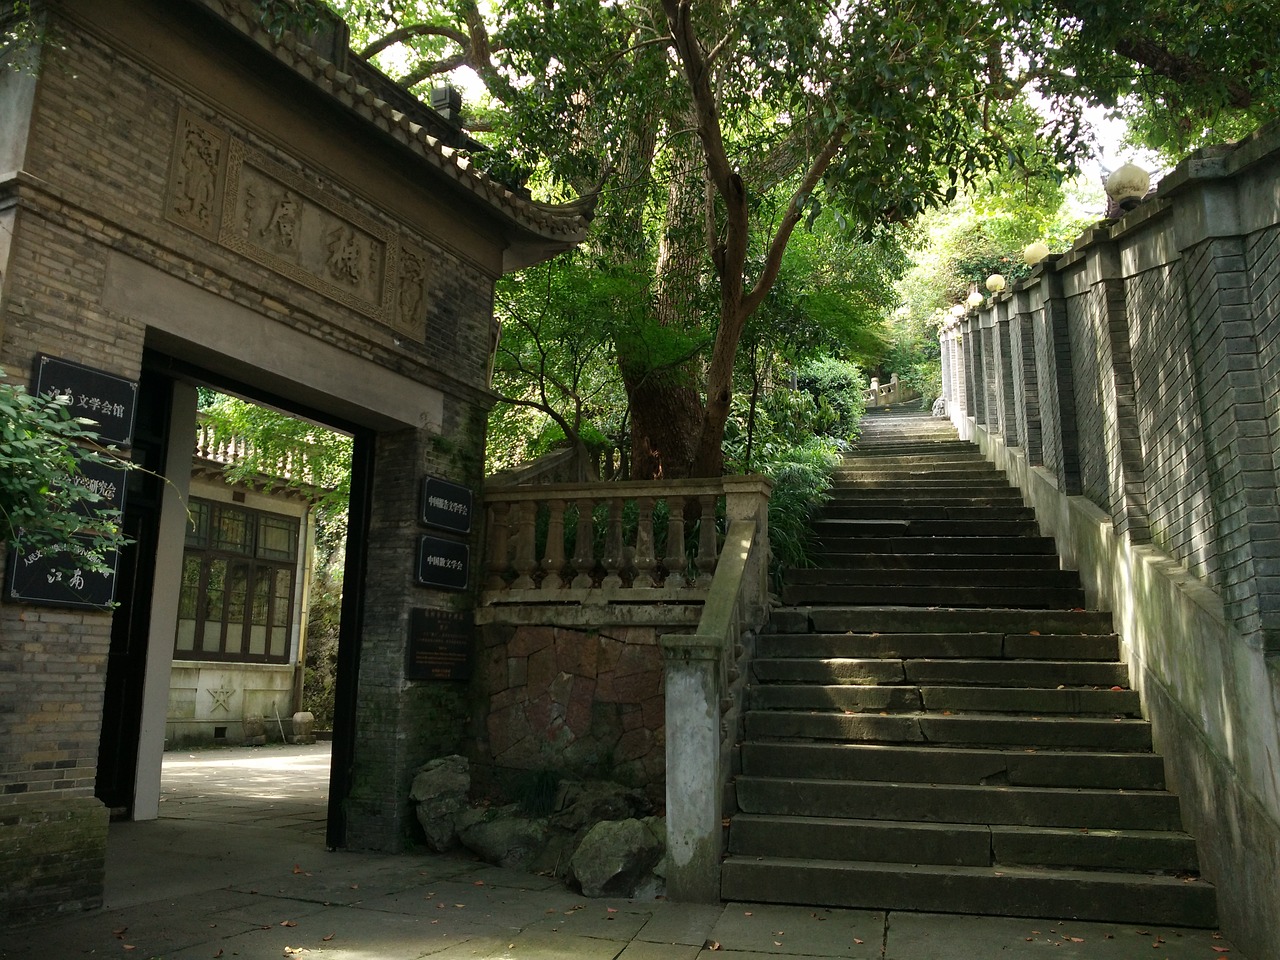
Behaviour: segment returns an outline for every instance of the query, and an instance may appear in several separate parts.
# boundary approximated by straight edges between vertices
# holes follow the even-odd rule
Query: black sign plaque
[[[85,501],[77,501],[74,506],[77,512],[87,517],[90,511],[112,510],[123,511],[128,470],[123,467],[115,467],[105,464],[81,460],[78,464],[79,475],[71,478],[71,482],[97,494],[99,499],[93,502]]]
[[[96,425],[92,429],[100,443],[130,446],[132,439],[137,403],[138,383],[85,365],[41,354],[37,356],[35,386],[34,392],[38,395],[66,398],[72,415],[95,421]]]
[[[42,604],[76,608],[107,609],[113,605],[119,556],[116,550],[103,558],[110,569],[105,574],[88,571],[79,561],[92,545],[92,538],[76,533],[69,548],[50,550],[16,548],[10,551],[8,559],[9,578],[7,594],[10,599],[26,604]]]
[[[468,680],[471,675],[471,654],[474,623],[471,613],[419,608],[410,610],[409,638],[407,647],[406,678],[413,680]]]
[[[431,536],[424,535],[419,538],[416,577],[418,584],[446,590],[461,591],[466,590],[469,577],[469,548],[466,544]]]
[[[472,491],[468,488],[436,477],[425,477],[422,481],[420,511],[420,521],[426,526],[464,534],[469,533],[472,525],[473,499]]]

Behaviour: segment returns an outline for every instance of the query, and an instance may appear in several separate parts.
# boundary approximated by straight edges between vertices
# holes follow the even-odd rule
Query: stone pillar
[[[720,901],[720,876],[722,853],[722,794],[719,780],[721,741],[720,704],[717,680],[722,652],[717,641],[695,635],[665,635],[661,638],[665,667],[666,804],[668,857],[667,894],[672,901],[714,903]]]
[[[748,608],[742,612],[753,629],[763,625],[768,616],[768,573],[769,561],[768,506],[773,482],[763,475],[725,477],[723,481],[726,499],[726,528],[738,519],[754,520],[757,524],[756,541],[760,546],[754,553],[743,577],[748,585],[742,599]]]

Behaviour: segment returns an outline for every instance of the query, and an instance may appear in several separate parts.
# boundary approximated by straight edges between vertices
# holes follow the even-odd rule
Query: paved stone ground
[[[745,904],[693,905],[657,901],[589,900],[554,881],[457,857],[430,855],[387,856],[325,851],[323,843],[328,750],[321,746],[241,748],[166,755],[160,821],[113,825],[108,856],[105,908],[0,935],[0,959],[61,960],[87,956],[155,960],[265,960],[282,957],[346,960],[773,960],[788,957],[843,958],[850,960],[1131,960],[1166,957],[1175,960],[1246,960],[1214,931],[1104,924]]]

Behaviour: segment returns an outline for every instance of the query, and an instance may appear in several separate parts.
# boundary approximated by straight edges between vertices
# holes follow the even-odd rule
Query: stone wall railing
[[[890,382],[882,384],[877,378],[872,378],[864,396],[867,408],[871,408],[892,406],[920,399],[920,394],[899,381],[896,373],[891,376]]]
[[[487,487],[484,496],[488,536],[485,584],[480,604],[599,603],[702,603],[720,559],[720,525],[736,518],[767,516],[768,482],[758,477],[727,477],[715,480],[671,482],[630,481],[609,483]],[[761,606],[765,589],[762,568],[759,593],[751,602]]]

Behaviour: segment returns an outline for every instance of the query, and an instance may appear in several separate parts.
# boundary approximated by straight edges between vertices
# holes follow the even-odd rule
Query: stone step
[[[871,659],[974,661],[980,660],[1115,661],[1119,654],[1119,637],[1109,632],[1066,634],[1048,632],[1039,634],[991,632],[951,633],[942,632],[896,633],[805,633],[780,632],[762,634],[756,639],[757,658],[813,658],[836,657]],[[789,611],[775,610],[772,623],[776,624]]]
[[[751,663],[752,677],[758,682],[873,685],[904,682],[927,685],[968,685],[1035,688],[1082,687],[1127,687],[1128,673],[1125,664],[1113,662],[974,659],[843,658],[839,657],[770,658],[758,656]]]
[[[1088,788],[1026,787],[991,785],[910,783],[833,780],[803,780],[738,776],[735,785],[738,807],[742,813],[878,820],[899,820],[944,823],[994,824],[1081,829],[1143,829],[1173,831],[1182,829],[1177,796],[1164,791],[1123,791]]]
[[[998,607],[1007,608],[1072,610],[1084,606],[1085,596],[1082,587],[922,585],[894,585],[886,584],[861,586],[817,584],[809,585],[783,586],[782,601],[790,605],[807,605],[828,604],[850,605],[875,603],[917,607],[984,608]]]
[[[994,482],[998,480],[1007,483],[1006,473],[989,465],[981,466],[952,465],[932,466],[901,466],[884,469],[869,464],[837,467],[832,473],[833,479],[839,482],[855,482],[863,479],[881,482],[916,482],[927,483],[948,480],[979,481]]]
[[[781,607],[773,615],[773,620],[780,623],[785,611],[807,611],[807,631],[818,633],[834,633],[851,631],[888,633],[979,632],[1058,634],[1096,634],[1113,632],[1110,613],[1079,610],[1043,609],[1039,610],[920,608],[896,606],[831,606]]]
[[[916,686],[903,681],[899,684],[825,684],[773,682],[753,685],[748,692],[747,703],[752,710],[835,710],[849,712],[920,710],[957,714],[988,714],[1104,716],[1141,717],[1138,694],[1134,691],[1072,687],[1038,688],[987,686]]]
[[[741,773],[749,776],[874,781],[973,784],[997,784],[1032,787],[1042,786],[1142,790],[1160,790],[1165,787],[1163,760],[1154,753],[1009,748],[941,747],[932,745],[876,744],[818,742],[812,743],[760,741],[742,743],[740,750]]]
[[[722,898],[734,901],[788,903],[871,909],[909,910],[1039,918],[1058,917],[1115,922],[1211,927],[1218,923],[1213,886],[1200,881],[1190,882],[1179,876],[1146,876],[1124,872],[1037,868],[940,866],[746,856],[729,856],[722,872]]]
[[[914,570],[929,571],[952,570],[1003,570],[1013,567],[1025,571],[1058,571],[1060,562],[1056,554],[1052,552],[1011,556],[999,553],[977,554],[927,553],[923,552],[894,554],[853,552],[843,553],[827,553],[821,557],[823,566],[816,569],[826,571],[865,570],[899,571]],[[805,573],[807,569],[792,568],[784,574],[784,580],[790,580],[792,573]]]
[[[943,467],[960,465],[985,469],[992,466],[975,447],[959,447],[949,450],[907,450],[899,449],[880,451],[857,451],[847,455],[836,468],[841,471],[868,468],[889,470],[899,467]]]
[[[834,500],[824,505],[815,520],[820,521],[859,520],[884,520],[889,521],[908,520],[1023,521],[1035,519],[1034,510],[1020,504],[1000,505],[934,504],[922,505],[914,503],[881,503],[871,504]]]
[[[967,494],[961,490],[955,492],[924,489],[865,488],[844,486],[838,487],[832,486],[827,506],[838,506],[846,504],[866,505],[887,504],[918,506],[1017,506],[1023,503],[1021,493],[1011,488],[990,488],[974,487]]]
[[[977,517],[965,519],[936,519],[903,517],[890,519],[885,518],[863,519],[818,518],[811,523],[811,528],[820,543],[826,543],[829,538],[884,537],[919,537],[923,538],[944,537],[1038,537],[1040,532],[1036,519],[989,519]]]
[[[784,574],[784,582],[790,587],[825,585],[837,587],[879,585],[901,586],[1030,587],[1062,589],[1079,589],[1080,580],[1077,572],[1054,569],[1027,569],[1013,559],[1006,559],[1007,567],[978,569],[942,569],[923,567],[915,569],[853,569],[849,567],[825,567],[789,569]]]
[[[752,856],[969,866],[1022,866],[1127,870],[1143,873],[1198,873],[1194,839],[1179,830],[1088,829],[853,819],[747,814],[733,816],[728,839],[728,853]]]
[[[927,743],[960,746],[1004,747],[1011,746],[1036,749],[1087,749],[1105,752],[1149,752],[1152,746],[1149,722],[1135,718],[1074,717],[1051,715],[1018,716],[1001,714],[926,712],[904,713],[878,713],[772,709],[752,710],[744,712],[746,739],[833,741],[898,744]]]
[[[886,536],[859,536],[830,534],[815,537],[818,559],[825,562],[826,558],[854,553],[858,554],[877,553],[889,556],[904,554],[992,554],[1019,556],[1030,554],[1053,556],[1057,563],[1056,547],[1052,538],[1037,536],[904,536],[891,534]]]

